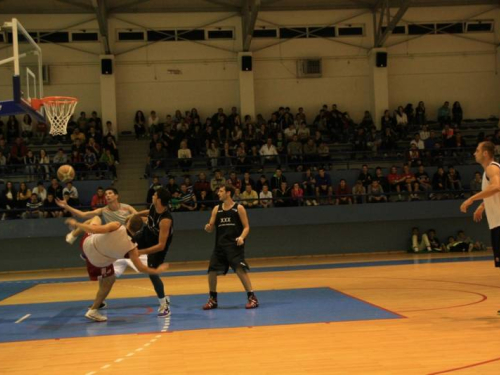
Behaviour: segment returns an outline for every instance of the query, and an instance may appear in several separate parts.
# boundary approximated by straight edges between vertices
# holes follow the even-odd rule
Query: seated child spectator
[[[96,195],[95,193],[92,198],[91,203],[92,210],[95,210],[99,208],[104,207],[107,205],[107,201],[104,192],[105,194],[104,190],[100,185],[97,189]],[[148,203],[152,203],[152,199],[151,201],[148,201]],[[149,197],[149,191],[148,193],[148,199]]]
[[[474,177],[470,184],[470,190],[471,190],[470,194],[473,195],[481,191],[482,187],[482,176],[480,172],[475,172]]]
[[[341,179],[337,188],[336,193],[336,205],[348,205],[353,203],[352,198],[349,187],[348,187],[345,179]]]
[[[473,241],[470,237],[466,236],[465,232],[463,230],[459,230],[457,233],[457,238],[456,240],[465,244],[468,244],[468,250],[469,252],[474,251],[482,251],[486,250],[486,246],[482,243],[479,241]]]
[[[333,188],[331,179],[329,174],[325,173],[325,168],[321,167],[318,174],[315,179],[316,181],[316,196],[320,204],[333,204]]]
[[[472,251],[472,244],[468,244],[464,242],[457,240],[452,236],[448,236],[448,242],[446,246],[446,251],[449,252],[463,252]]]
[[[22,218],[24,219],[39,218],[43,218],[43,213],[41,209],[43,202],[39,201],[38,198],[37,194],[32,193],[29,200],[26,205],[27,211],[26,211],[22,214]]]
[[[280,188],[276,190],[275,199],[275,206],[278,207],[286,207],[290,205],[290,189],[288,188],[287,183],[283,181],[281,184]]]
[[[301,206],[303,205],[304,197],[304,192],[302,188],[300,187],[299,183],[294,183],[294,184],[291,190],[291,205],[294,206]]]
[[[427,233],[428,238],[432,251],[441,252],[446,250],[446,249],[445,245],[441,243],[439,239],[436,236],[436,231],[433,229],[429,229]]]
[[[63,213],[62,209],[60,209],[55,200],[54,194],[50,193],[48,193],[43,205],[44,214],[45,218],[55,218],[62,217]]]
[[[425,249],[430,252],[432,249],[430,243],[430,242],[426,233],[420,235],[419,228],[415,227],[412,230],[411,247],[412,251],[416,253],[425,250]]]
[[[360,204],[364,203],[366,194],[366,190],[364,186],[363,185],[361,180],[357,180],[356,184],[355,185],[352,190],[353,200],[354,204]]]
[[[384,193],[383,187],[380,184],[378,180],[373,180],[369,187],[368,188],[368,203],[378,203],[387,202],[387,198]]]

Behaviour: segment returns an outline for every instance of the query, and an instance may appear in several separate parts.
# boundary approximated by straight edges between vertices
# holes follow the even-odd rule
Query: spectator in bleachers
[[[243,133],[241,129],[237,124],[233,129],[230,134],[231,142],[234,145],[238,145],[242,140],[243,142]]]
[[[148,119],[148,125],[149,135],[151,136],[159,131],[159,118],[156,113],[155,111],[151,111],[149,116]]]
[[[297,123],[296,125],[300,124],[301,121],[305,122],[307,125],[307,118],[305,112],[304,114],[304,109],[303,107],[299,107],[298,109],[298,113],[295,116]]]
[[[430,178],[428,174],[425,170],[423,165],[418,166],[418,171],[415,175],[416,181],[418,184],[419,191],[424,193],[424,197],[427,198],[428,194],[430,194],[431,193],[433,188],[432,185]],[[418,194],[416,196],[420,198]]]
[[[193,189],[197,199],[200,204],[200,210],[208,209],[210,205],[207,201],[212,199],[210,183],[206,178],[205,173],[201,172],[198,176],[198,180],[194,183]]]
[[[11,148],[11,152],[10,163],[13,165],[20,165],[24,164],[24,158],[27,154],[28,153],[28,149],[25,144],[21,137],[17,137],[14,144],[13,144]]]
[[[241,190],[239,191],[245,191],[242,188],[241,180],[237,177],[236,173],[234,171],[230,173],[229,178],[226,182],[227,183],[229,183],[230,182],[234,188],[237,188]]]
[[[367,142],[367,149],[372,151],[375,155],[380,147],[381,149],[382,142],[382,138],[380,132],[376,130],[378,129],[372,127],[368,132],[366,136]]]
[[[311,168],[307,168],[302,178],[302,186],[305,194],[306,200],[306,205],[313,205],[317,206],[318,204],[316,200],[315,201],[316,193],[316,179],[314,175],[312,173]]]
[[[273,196],[271,192],[270,190],[269,192],[269,186],[265,183],[262,187],[262,191],[260,191],[259,196],[259,203],[260,207],[264,208],[268,208],[273,206]]]
[[[404,111],[404,108],[400,105],[395,113],[396,127],[395,129],[398,134],[400,139],[405,138],[408,132],[408,119],[407,115]]]
[[[7,159],[6,157],[0,149],[0,176],[7,173]]]
[[[449,124],[444,124],[444,129],[442,130],[443,146],[445,148],[453,148],[455,147],[455,143],[454,130]]]
[[[459,128],[461,125],[463,117],[463,113],[462,108],[460,104],[461,103],[457,101],[453,104],[452,111],[452,122],[458,126]]]
[[[176,182],[175,178],[172,176],[170,176],[167,183],[166,188],[172,196],[175,194],[180,192],[180,189]]]
[[[20,136],[20,132],[19,123],[16,117],[12,115],[8,117],[7,126],[7,142],[11,142],[15,140]]]
[[[358,180],[361,180],[364,187],[367,188],[368,188],[369,185],[371,185],[373,177],[372,176],[369,172],[368,167],[366,164],[363,164],[360,173],[358,176]]]
[[[390,191],[388,178],[384,176],[382,172],[382,168],[381,167],[377,167],[375,170],[375,176],[373,176],[372,182],[376,180],[377,182],[378,180],[380,187],[381,185],[385,193]]]
[[[441,146],[441,143],[437,142],[436,142],[432,151],[431,152],[431,161],[432,165],[442,165],[445,155],[445,154]]]
[[[53,218],[62,217],[63,213],[62,211],[57,204],[54,198],[54,194],[48,193],[46,198],[43,203],[43,207],[44,215],[45,218]]]
[[[83,162],[83,156],[77,150],[73,150],[70,159],[71,164],[73,167],[75,171],[77,176],[76,177],[82,178],[81,173],[84,169]]]
[[[82,111],[81,113],[80,111],[80,116],[77,121],[77,127],[81,130],[79,131],[85,132],[87,127],[87,124],[88,120],[86,116],[86,112]]]
[[[415,111],[415,122],[417,125],[421,125],[421,126],[427,123],[425,105],[423,101],[420,101]]]
[[[276,168],[275,173],[271,179],[270,186],[271,191],[272,191],[274,195],[278,189],[282,186],[282,182],[287,182],[287,178],[282,173],[282,172],[281,168]]]
[[[351,191],[349,188],[345,179],[341,179],[335,193],[336,199],[335,204],[338,205],[348,205],[353,203],[352,197],[351,195]]]
[[[60,165],[67,164],[68,158],[67,160],[67,156],[62,148],[59,148],[56,154],[54,155],[53,162],[55,164],[55,168],[58,168]]]
[[[413,172],[412,173],[408,164],[404,164],[402,173],[400,176],[400,181],[404,190],[408,192],[408,200],[418,199],[418,195],[414,195],[414,193],[418,192],[419,188],[418,183],[415,176]]]
[[[218,164],[218,159],[220,156],[220,150],[218,146],[218,142],[215,140],[210,141],[210,146],[207,150],[207,156],[209,160],[208,164],[210,168],[216,168]]]
[[[304,203],[304,192],[299,183],[294,183],[292,188],[291,189],[290,194],[291,198],[290,205],[293,206],[302,206]]]
[[[412,143],[407,153],[407,159],[411,166],[413,167],[417,167],[422,164],[422,157],[421,150],[418,149],[416,144]]]
[[[433,177],[433,192],[431,195],[431,199],[436,200],[446,199],[448,195],[444,192],[448,190],[448,179],[442,166],[439,166],[436,172]]]
[[[414,227],[412,230],[411,244],[412,251],[416,253],[421,251],[426,250],[429,252],[433,250],[431,247],[430,242],[426,233],[420,234],[419,229],[420,228]]]
[[[303,147],[303,153],[304,161],[306,165],[311,165],[315,166],[318,160],[317,158],[318,154],[318,151],[313,139],[309,138],[306,143]]]
[[[56,178],[53,178],[51,181],[51,185],[48,187],[47,192],[48,195],[51,194],[57,199],[63,199],[63,194],[62,192],[63,190],[59,182]]]
[[[370,112],[365,110],[363,118],[359,125],[361,127],[367,131],[371,130],[371,128],[375,127],[375,125]]]
[[[434,149],[434,147],[437,142],[438,142],[436,139],[436,133],[432,130],[430,131],[429,132],[429,137],[424,141],[425,149],[429,151],[435,150]]]
[[[40,122],[40,121],[36,124],[34,132],[34,136],[37,141],[41,143],[44,142],[48,132],[48,127],[46,123],[44,122]]]
[[[425,144],[425,142],[431,135],[427,124],[424,124],[419,132],[420,140],[424,142],[424,149],[426,149],[427,148]]]
[[[363,185],[361,180],[357,180],[355,185],[352,189],[353,203],[356,204],[361,204],[365,202],[366,193],[366,189]]]
[[[183,140],[180,144],[180,148],[177,153],[179,166],[181,167],[184,172],[188,171],[192,164],[192,155],[191,151],[187,146],[187,142]]]
[[[235,164],[236,170],[240,173],[246,173],[250,168],[251,161],[250,160],[247,156],[246,152],[243,147],[238,147],[236,150],[235,160]]]
[[[198,206],[196,197],[194,193],[189,191],[187,185],[183,182],[180,187],[180,211],[192,211],[196,210]]]
[[[211,191],[215,194],[216,194],[219,188],[220,187],[225,185],[226,184],[226,180],[223,176],[221,171],[220,170],[216,170],[214,173],[214,176],[211,181],[210,184]]]
[[[96,143],[95,139],[91,138],[89,138],[86,146],[91,148],[93,153],[99,158],[101,154],[101,149],[100,145]]]
[[[85,144],[80,141],[82,140],[78,139],[72,144],[71,151],[74,152],[72,151],[77,151],[82,155],[84,155],[86,150]]]
[[[108,136],[106,138],[106,142],[104,143],[103,148],[104,150],[109,149],[111,152],[115,160],[115,164],[119,164],[120,159],[119,154],[119,150],[116,144],[114,137]]]
[[[383,131],[381,147],[380,148],[385,151],[388,151],[397,149],[397,137],[395,133],[391,127],[386,127],[384,131]]]
[[[472,195],[476,194],[482,190],[482,177],[481,173],[476,171],[473,179],[470,183],[470,190],[471,190],[470,194]]]
[[[92,210],[94,210],[107,206],[107,200],[105,196],[105,191],[100,185],[97,189],[96,193],[92,196],[91,202],[91,206]],[[148,203],[152,203],[152,201],[148,201]],[[149,196],[149,190],[148,192],[148,198]]]
[[[50,178],[49,173],[51,172],[50,165],[50,158],[44,148],[39,151],[38,160],[39,165],[38,168],[38,173],[41,178],[47,180]],[[41,201],[45,200],[45,197],[40,197]]]
[[[291,196],[290,189],[289,189],[286,181],[282,181],[280,185],[276,190],[274,203],[275,207],[286,207],[290,206],[291,202],[290,200]]]
[[[316,197],[319,204],[333,204],[333,187],[330,175],[326,173],[324,168],[322,166],[318,172],[315,178],[316,182]]]
[[[257,191],[253,190],[251,185],[246,185],[245,189],[241,195],[242,202],[240,203],[247,208],[254,208],[258,207],[259,203]]]
[[[268,189],[270,184],[266,176],[265,175],[261,175],[259,179],[256,183],[255,189],[259,194],[263,189],[263,187],[264,185],[268,185]]]
[[[32,193],[29,200],[27,201],[26,206],[26,211],[22,213],[21,217],[24,219],[28,219],[43,218],[43,213],[41,209],[43,205],[43,202],[39,200],[37,195],[33,193]]]
[[[271,163],[276,163],[280,164],[280,161],[276,147],[273,144],[273,140],[269,137],[266,142],[260,149],[259,153],[262,157],[261,162],[262,164]]]
[[[297,171],[301,171],[302,169],[302,160],[303,148],[302,143],[298,141],[298,137],[295,133],[292,137],[291,141],[289,142],[287,146],[288,156],[288,163],[292,166],[294,166]]]
[[[106,123],[106,127],[103,131],[103,140],[109,137],[112,137],[115,142],[116,140],[116,134],[115,130],[111,121],[107,121]]]
[[[103,171],[109,170],[112,174],[115,181],[117,180],[117,171],[115,163],[116,163],[113,154],[112,154],[110,149],[105,149],[105,150],[102,154],[99,161],[100,161]],[[104,176],[104,172],[102,176],[103,178]]]
[[[18,207],[17,200],[17,192],[12,182],[8,180],[0,198],[0,208],[7,211],[2,214],[1,218],[2,220],[15,218],[16,214],[14,210]]]
[[[233,151],[230,146],[230,143],[227,141],[225,141],[222,148],[220,157],[219,164],[227,167],[232,165]]]
[[[89,121],[94,123],[95,125],[96,132],[102,135],[103,131],[102,121],[100,117],[99,119],[97,112],[92,110],[91,117],[89,120]]]
[[[34,154],[32,150],[28,150],[28,151],[24,158],[24,167],[25,165],[24,171],[28,178],[28,181],[34,181],[37,173],[38,164],[38,160]]]
[[[454,198],[463,197],[463,193],[461,193],[462,189],[461,177],[459,172],[453,167],[455,166],[449,166],[447,175],[448,179],[448,184],[449,190],[452,190],[458,192],[454,194]]]
[[[21,182],[17,194],[17,200],[16,198],[17,203],[17,207],[23,209],[25,208],[28,201],[29,200],[32,193],[30,189],[27,186],[26,182]]]
[[[389,129],[393,130],[394,126],[394,120],[392,116],[391,115],[389,110],[386,110],[385,109],[384,114],[381,119],[381,128],[384,133],[387,134],[384,130]]]
[[[389,187],[389,191],[392,193],[397,193],[399,199],[401,200],[401,192],[402,184],[401,177],[398,172],[396,166],[392,166],[390,169],[390,172],[387,177],[388,179]]]
[[[286,143],[282,132],[278,132],[276,135],[276,140],[275,142],[277,151],[279,156],[279,160],[286,160],[285,154],[286,155],[287,154]]]
[[[368,203],[380,203],[387,202],[387,198],[385,194],[384,195],[384,190],[382,186],[380,184],[378,180],[374,179],[368,188],[367,195],[368,193],[368,200],[367,198]]]
[[[311,135],[310,133],[310,129],[307,127],[306,126],[305,122],[301,122],[297,131],[297,133],[299,141],[303,143],[304,144],[309,140]]]
[[[75,143],[77,139],[78,140],[79,140],[81,144],[85,144],[86,138],[85,133],[81,132],[79,128],[75,128],[75,129],[71,135],[70,137],[72,142]]]
[[[149,177],[153,171],[162,170],[160,169],[165,169],[166,165],[165,166],[167,155],[165,151],[161,142],[155,144],[155,148],[150,151],[148,157],[148,163],[146,167],[145,178]]]
[[[284,134],[287,141],[290,142],[293,140],[294,136],[297,136],[297,140],[298,140],[297,129],[294,123],[292,123],[289,127],[284,130]]]
[[[7,144],[6,139],[2,138],[0,138],[0,152],[4,155],[6,159],[6,163],[9,164],[9,160],[11,156],[11,149],[9,145]]]
[[[321,166],[325,167],[325,168],[330,166],[331,159],[330,158],[330,150],[326,142],[322,141],[317,150],[320,163],[321,161]]]
[[[72,182],[67,182],[66,185],[67,186],[63,188],[63,197],[65,194],[69,194],[69,197],[72,201],[74,205],[79,205],[79,194],[77,189],[73,184]]]
[[[452,120],[451,116],[451,112],[449,106],[449,102],[447,101],[445,102],[444,102],[443,106],[439,108],[438,113],[438,117],[437,119],[440,124],[443,125],[447,123],[449,124]]]
[[[21,137],[22,137],[26,140],[31,139],[33,136],[33,127],[32,120],[29,114],[25,114],[21,123]]]
[[[420,134],[421,133],[415,133],[414,136],[413,140],[410,143],[410,147],[414,144],[419,150],[423,150],[425,149],[425,145],[423,140],[421,139]]]
[[[86,138],[90,140],[91,139],[93,139],[99,146],[99,147],[104,144],[103,143],[102,134],[97,132],[96,127],[93,125],[89,127],[89,130],[86,135]]]
[[[189,175],[185,175],[184,178],[184,184],[186,184],[188,192],[194,193],[194,187],[192,183],[191,179]]]
[[[412,127],[414,123],[415,117],[415,112],[412,103],[407,103],[407,104],[404,109],[404,111],[407,117],[409,127]]]
[[[42,202],[47,198],[47,190],[43,184],[43,181],[38,181],[37,185],[33,189],[32,194],[36,194],[41,203]]]
[[[363,155],[363,151],[364,152],[368,150],[367,141],[367,137],[364,129],[362,128],[358,128],[355,135],[353,139],[354,150],[357,151],[361,151],[361,155]]]
[[[256,185],[255,181],[251,178],[249,173],[247,172],[245,172],[242,180],[241,181],[241,189],[244,190],[245,190],[247,185],[250,185],[254,191],[255,189],[256,191]]]
[[[92,149],[93,148],[87,147],[84,154],[83,159],[84,164],[85,176],[86,177],[91,174],[91,173],[95,175],[95,173],[98,169],[98,162],[96,154],[95,154]]]
[[[146,132],[146,120],[144,115],[142,111],[140,111],[140,110],[136,112],[134,119],[134,127],[136,138],[137,139],[138,139],[145,136]]]

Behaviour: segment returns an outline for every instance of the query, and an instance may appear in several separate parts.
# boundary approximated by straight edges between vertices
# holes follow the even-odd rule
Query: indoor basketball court
[[[154,291],[146,277],[129,274],[118,281],[108,301],[107,323],[99,324],[86,321],[82,314],[95,294],[94,287],[81,272],[63,272],[23,273],[1,276],[1,373],[25,373],[29,371],[44,374],[70,371],[83,374],[130,373],[140,369],[149,373],[266,373],[385,374],[440,374],[444,373],[495,374],[500,370],[500,359],[496,350],[500,342],[495,333],[500,287],[490,256],[436,256],[368,255],[364,256],[254,261],[251,274],[261,306],[254,310],[244,310],[245,296],[234,273],[220,280],[219,309],[204,312],[201,308],[206,299],[206,273],[204,264],[173,265],[163,278],[171,301],[172,315],[166,319],[156,318]],[[208,366],[215,359],[221,360],[217,370]],[[27,359],[18,353],[30,353]]]
[[[203,310],[208,295],[207,274],[213,238],[203,232],[211,211],[172,213],[176,223],[172,248],[165,260],[171,267],[162,275],[171,315],[159,316],[157,295],[147,275],[128,271],[117,279],[101,310],[107,321],[85,319],[106,274],[90,282],[76,248],[64,243],[68,230],[62,216],[42,225],[25,219],[0,221],[0,335],[0,374],[360,374],[428,375],[447,374],[500,374],[500,275],[494,264],[489,241],[488,251],[447,253],[427,246],[426,251],[407,252],[411,230],[415,226],[453,235],[463,228],[478,241],[490,237],[485,223],[478,224],[458,211],[464,196],[462,189],[451,200],[422,202],[400,200],[379,205],[354,204],[332,207],[317,203],[284,208],[249,210],[251,232],[247,251],[258,308],[244,308],[248,296],[234,271],[218,279],[218,308]],[[142,107],[168,118],[178,108],[193,107],[195,102],[206,111],[238,102],[241,112],[255,115],[281,107],[280,94],[299,108],[302,99],[311,107],[348,105],[370,88],[370,96],[361,98],[353,110],[358,117],[369,107],[377,120],[402,97],[414,100],[413,90],[434,103],[459,91],[483,116],[478,123],[496,123],[490,128],[498,131],[498,61],[500,6],[497,1],[443,1],[337,0],[333,1],[257,0],[198,0],[190,4],[172,1],[54,0],[38,15],[36,7],[0,18],[0,117],[26,115],[48,126],[53,142],[37,146],[59,148],[72,143],[66,127],[78,108],[84,115],[98,107],[114,138],[138,144],[145,135],[133,137],[132,115]],[[142,172],[150,157],[125,148],[130,164],[138,164],[140,184],[146,194],[156,176]],[[80,182],[77,166],[65,161],[51,172],[57,183]],[[366,162],[353,153],[336,169],[329,164],[332,175],[354,174]],[[55,76],[51,86],[47,85],[47,53],[63,43],[67,51],[49,59]],[[190,177],[175,157],[175,172],[157,169],[163,179]],[[267,154],[254,154],[262,161],[252,177],[268,172],[275,178],[281,164],[265,171]],[[323,57],[324,71],[307,72],[307,60],[317,55]],[[463,44],[453,38],[425,44],[423,38],[441,37],[451,27]],[[210,164],[199,155],[202,172],[215,173],[228,165]],[[103,190],[102,181],[114,188],[117,180],[98,176],[90,188]],[[391,163],[386,154],[370,160],[370,168]],[[331,147],[342,154],[340,142],[333,133]],[[324,42],[339,49],[326,57]],[[285,172],[299,176],[303,171],[286,165]],[[129,204],[147,207],[141,195]],[[52,27],[47,20],[55,15],[61,16]],[[396,68],[388,74],[388,55]],[[482,167],[475,164],[466,173],[473,174]],[[89,12],[96,15],[90,21],[83,16]],[[127,191],[128,180],[119,188]]]

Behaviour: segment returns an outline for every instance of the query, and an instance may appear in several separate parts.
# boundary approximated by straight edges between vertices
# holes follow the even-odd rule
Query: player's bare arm
[[[209,232],[207,233],[212,233],[214,229],[215,225],[215,222],[218,209],[218,205],[217,207],[216,205],[212,211],[211,217],[208,224],[205,225],[205,231]]]
[[[490,185],[484,190],[474,195],[465,201],[460,207],[461,211],[465,213],[470,205],[475,201],[484,199],[492,196],[496,194],[500,193],[500,170],[497,166],[489,165],[486,170],[486,175],[490,181]],[[484,205],[483,208],[484,211]]]
[[[147,217],[149,213],[149,210],[142,210],[140,211],[139,211],[136,213],[142,217]]]
[[[166,271],[169,267],[170,266],[166,263],[161,264],[158,268],[151,268],[143,264],[139,258],[140,254],[137,248],[132,249],[128,254],[130,259],[134,265],[140,272],[148,274],[157,275],[158,275]]]
[[[160,228],[158,243],[155,245],[148,248],[139,250],[139,255],[144,255],[156,253],[161,251],[165,249],[168,239],[172,222],[172,220],[164,218],[166,219],[162,219],[159,226]]]
[[[238,214],[242,223],[243,227],[243,230],[241,234],[237,239],[236,237],[237,245],[241,247],[244,243],[244,242],[250,231],[250,228],[247,214],[246,210],[242,205],[238,205]]]
[[[108,223],[104,225],[88,224],[79,222],[74,219],[70,218],[65,221],[66,224],[73,228],[77,228],[81,229],[86,232],[89,233],[99,234],[112,232],[120,228],[121,224],[118,222],[114,222]]]
[[[68,205],[66,201],[58,199],[56,199],[56,204],[63,209],[67,210],[69,212],[74,216],[78,217],[82,219],[89,219],[102,214],[102,209],[104,208],[99,208],[95,210],[85,212],[72,207]]]

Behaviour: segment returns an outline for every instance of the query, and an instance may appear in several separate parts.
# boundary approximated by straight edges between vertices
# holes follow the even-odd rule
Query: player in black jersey
[[[165,188],[160,188],[155,193],[152,199],[153,203],[149,210],[144,210],[138,213],[143,217],[147,217],[147,224],[138,235],[134,238],[137,242],[140,255],[146,254],[148,258],[148,264],[150,265],[163,263],[173,238],[173,219],[168,209],[168,203],[170,200],[170,193]],[[149,275],[158,298],[160,305],[157,316],[166,317],[170,315],[169,301],[164,292],[164,285],[161,279],[158,275]]]
[[[214,251],[211,257],[208,272],[208,278],[210,294],[208,301],[203,307],[204,310],[210,310],[218,307],[217,298],[217,275],[226,275],[230,266],[241,281],[248,295],[248,301],[245,307],[248,309],[257,308],[259,303],[253,291],[250,279],[248,273],[249,267],[245,260],[244,253],[244,242],[250,231],[249,222],[245,208],[241,205],[234,202],[232,198],[235,192],[234,186],[221,186],[218,191],[219,198],[222,203],[214,207],[209,223],[205,225],[205,230],[210,233],[216,228],[216,241]]]

